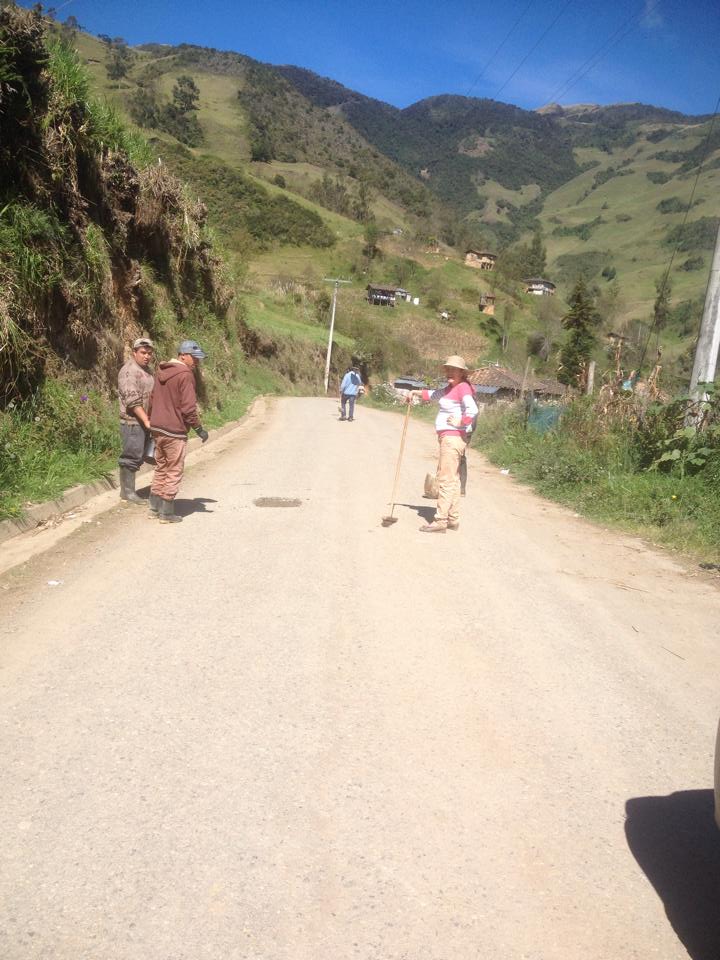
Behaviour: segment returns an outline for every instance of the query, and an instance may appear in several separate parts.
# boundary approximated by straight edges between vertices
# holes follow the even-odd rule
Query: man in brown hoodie
[[[188,428],[193,428],[204,444],[209,435],[202,426],[198,415],[194,368],[207,356],[196,341],[185,340],[179,346],[177,359],[159,364],[150,401],[150,430],[156,442],[155,456],[156,466],[151,487],[150,510],[152,515],[157,515],[162,523],[180,522],[182,518],[174,513],[174,502],[182,478],[187,445]]]

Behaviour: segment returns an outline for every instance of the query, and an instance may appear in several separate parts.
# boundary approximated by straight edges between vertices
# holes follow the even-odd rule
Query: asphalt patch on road
[[[301,506],[302,500],[295,498],[271,497],[261,497],[253,500],[254,506],[265,508],[288,508]]]

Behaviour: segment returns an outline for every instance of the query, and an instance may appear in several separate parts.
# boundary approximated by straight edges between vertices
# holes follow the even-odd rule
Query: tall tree
[[[198,104],[200,92],[192,77],[186,75],[178,76],[172,92],[173,104],[181,114],[185,114],[198,109]]]
[[[504,305],[503,310],[503,316],[501,330],[501,348],[503,352],[507,351],[509,345],[510,331],[514,321],[514,308],[511,302],[507,301]]]
[[[576,283],[569,300],[570,310],[561,323],[563,328],[568,331],[568,336],[562,348],[560,356],[560,369],[558,373],[558,379],[567,385],[584,386],[588,364],[596,341],[596,330],[602,321],[588,290],[585,280],[581,277]]]
[[[532,242],[528,250],[526,265],[527,275],[542,278],[545,272],[547,259],[546,254],[546,249],[543,243],[541,230],[538,230],[534,233]]]
[[[108,61],[106,64],[106,70],[108,78],[112,80],[119,80],[126,76],[133,61],[133,54],[124,39],[120,37],[113,38],[108,48]]]

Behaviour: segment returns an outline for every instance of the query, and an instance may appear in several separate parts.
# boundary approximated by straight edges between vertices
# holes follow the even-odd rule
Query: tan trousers
[[[435,521],[446,522],[457,522],[459,518],[460,486],[459,468],[462,457],[466,449],[466,441],[459,435],[444,435],[439,438],[439,459],[437,475],[439,490],[438,501],[435,516]]]
[[[187,439],[173,438],[158,434],[153,434],[156,441],[155,457],[156,465],[150,492],[166,500],[174,500],[177,494],[183,474],[187,443]]]

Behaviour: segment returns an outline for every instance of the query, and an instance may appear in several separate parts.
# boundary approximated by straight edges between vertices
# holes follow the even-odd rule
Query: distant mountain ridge
[[[314,216],[339,215],[362,224],[375,215],[379,231],[413,238],[420,245],[434,239],[455,247],[461,257],[469,245],[484,244],[499,252],[541,230],[547,250],[547,272],[564,296],[579,272],[601,286],[617,275],[622,287],[621,316],[646,316],[655,298],[654,285],[682,231],[682,246],[672,268],[675,299],[700,297],[714,229],[720,209],[720,125],[712,129],[707,116],[690,116],[661,107],[637,103],[552,105],[535,112],[492,100],[447,94],[428,97],[401,110],[299,66],[263,64],[242,54],[184,44],[178,47],[143,45],[125,82],[107,91],[127,109],[138,89],[154,83],[160,97],[170,98],[173,84],[180,75],[192,75],[200,91],[198,119],[206,140],[187,157],[168,151],[201,193],[208,193],[208,171],[215,171],[216,205],[230,226],[250,200],[230,204],[226,184],[248,175],[280,188],[287,203],[310,202]],[[86,56],[103,84],[105,68],[99,41],[88,40]],[[688,211],[693,175],[702,163],[704,172]],[[256,241],[261,239],[252,216],[242,220]],[[294,212],[296,228],[318,230]],[[239,182],[235,194],[248,192]],[[215,160],[233,173],[222,173]]]

